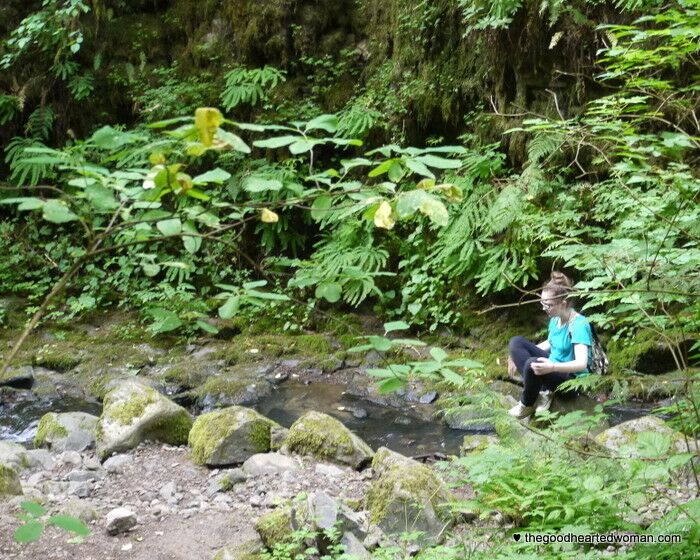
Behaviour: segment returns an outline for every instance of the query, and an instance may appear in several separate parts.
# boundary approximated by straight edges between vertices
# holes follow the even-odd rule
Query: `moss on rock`
[[[82,359],[80,353],[71,344],[61,343],[56,343],[43,346],[35,353],[32,361],[33,365],[61,372],[64,372],[72,369],[81,363]]]
[[[416,531],[421,533],[420,542],[427,544],[435,544],[443,537],[445,527],[454,522],[449,510],[449,505],[455,498],[436,474],[428,467],[384,448],[377,451],[373,464],[373,470],[379,477],[373,482],[366,496],[367,508],[370,513],[370,521],[378,526],[388,535],[398,535],[407,531],[411,532]]]
[[[358,468],[369,462],[374,454],[371,448],[339,421],[325,414],[314,411],[310,411],[305,414],[291,426],[284,445],[291,451],[303,455],[309,455]]]
[[[16,470],[4,464],[0,464],[0,499],[10,496],[21,495],[23,494],[20,480]]]
[[[288,540],[294,531],[293,520],[293,513],[291,507],[282,507],[260,517],[255,523],[255,528],[265,546],[271,549],[277,544],[281,544]]]
[[[186,410],[159,393],[154,389],[135,380],[128,380],[120,382],[105,395],[103,412],[97,425],[96,436],[98,455],[104,458],[115,451],[127,451],[147,439],[177,445],[186,443],[192,424],[192,418]]]
[[[214,412],[203,414],[197,417],[189,434],[188,442],[191,449],[192,459],[197,463],[212,466],[221,466],[241,463],[254,454],[268,452],[271,444],[271,429],[279,425],[253,410],[239,406],[232,406]]]
[[[37,431],[34,440],[34,447],[41,447],[46,444],[48,440],[62,438],[68,436],[68,432],[65,427],[58,423],[57,418],[57,414],[52,412],[44,415],[41,419],[37,427]]]

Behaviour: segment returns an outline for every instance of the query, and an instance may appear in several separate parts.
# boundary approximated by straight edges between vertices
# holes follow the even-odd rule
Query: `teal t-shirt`
[[[553,362],[559,363],[571,361],[575,359],[574,350],[574,344],[583,344],[587,345],[589,350],[588,355],[590,361],[590,349],[592,346],[592,334],[590,325],[586,318],[579,314],[570,324],[559,326],[559,320],[556,316],[550,320],[548,328],[548,340],[551,348],[549,358]],[[588,373],[588,369],[584,371],[576,374]]]

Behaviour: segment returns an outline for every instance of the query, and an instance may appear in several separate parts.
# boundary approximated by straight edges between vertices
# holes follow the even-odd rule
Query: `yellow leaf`
[[[376,227],[387,229],[392,229],[395,224],[395,219],[391,217],[392,211],[391,205],[387,201],[383,201],[379,206],[374,215],[374,223]]]
[[[208,147],[212,145],[217,129],[223,122],[224,118],[220,111],[217,108],[204,107],[200,108],[197,108],[195,112],[195,129],[196,127],[201,142],[204,146]]]
[[[436,186],[436,189],[440,189],[446,197],[450,202],[457,202],[461,200],[463,196],[462,189],[458,186],[454,184],[450,183],[445,183]]]
[[[165,164],[166,160],[165,155],[161,152],[155,152],[151,154],[150,153],[149,160],[153,165],[160,165]]]
[[[279,221],[279,216],[274,212],[266,208],[263,208],[261,214],[261,221],[267,223],[275,223]]]
[[[434,187],[436,183],[434,179],[424,179],[417,183],[416,188],[419,189],[430,189]]]
[[[185,194],[189,190],[191,189],[193,185],[192,178],[188,174],[182,173],[177,173],[176,180],[179,185],[181,190],[180,189],[181,194]]]

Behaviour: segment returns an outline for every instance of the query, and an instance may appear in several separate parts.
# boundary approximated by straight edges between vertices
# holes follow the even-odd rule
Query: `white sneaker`
[[[516,418],[521,419],[531,416],[535,410],[535,406],[526,406],[519,402],[518,404],[511,408],[508,412],[508,414]]]
[[[535,413],[541,413],[549,410],[551,406],[554,396],[554,391],[544,391],[539,394],[536,404]]]

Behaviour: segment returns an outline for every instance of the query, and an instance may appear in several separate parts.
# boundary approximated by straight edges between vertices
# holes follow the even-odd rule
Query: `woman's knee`
[[[528,340],[523,337],[524,336],[515,336],[510,339],[508,347],[511,353],[515,350],[520,348],[524,345],[522,344]]]

